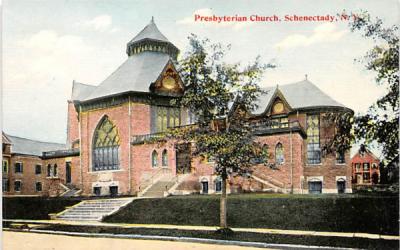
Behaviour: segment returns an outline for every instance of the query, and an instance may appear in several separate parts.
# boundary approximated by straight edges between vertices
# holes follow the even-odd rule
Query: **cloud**
[[[307,36],[302,34],[293,34],[288,36],[281,41],[275,44],[275,48],[282,49],[286,49],[298,47],[304,47],[319,43],[326,42],[333,42],[338,40],[345,35],[348,31],[344,30],[338,31],[335,24],[329,23],[325,23],[316,27],[311,35]]]
[[[194,16],[197,15],[211,17],[215,15],[216,16],[221,16],[215,14],[212,9],[208,8],[201,8],[203,9],[198,9],[194,11],[192,15],[176,21],[177,24],[186,25],[204,25],[208,27],[229,27],[233,29],[234,30],[240,30],[247,27],[255,24],[255,22],[243,21],[245,22],[235,22],[231,21],[227,22],[199,22],[194,20]]]
[[[112,33],[121,30],[117,27],[112,27],[112,17],[109,15],[100,15],[93,18],[93,19],[80,22],[77,23],[78,25],[86,28],[90,28],[96,30],[94,31],[104,32],[108,31]]]

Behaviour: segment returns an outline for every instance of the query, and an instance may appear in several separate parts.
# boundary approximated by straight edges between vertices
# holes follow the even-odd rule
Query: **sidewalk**
[[[93,221],[75,221],[53,220],[23,220],[13,219],[15,220],[4,219],[5,222],[10,222],[22,224],[58,224],[65,225],[88,226],[118,227],[123,228],[140,228],[163,229],[196,230],[215,230],[219,227],[213,226],[197,226],[175,225],[153,224],[136,224],[114,223],[108,223]],[[274,229],[256,228],[230,228],[234,231],[241,232],[261,233],[268,234],[297,235],[312,236],[342,237],[357,238],[377,239],[392,240],[400,240],[400,236],[390,235],[372,234],[368,233],[338,232],[325,232],[315,231],[293,230]]]

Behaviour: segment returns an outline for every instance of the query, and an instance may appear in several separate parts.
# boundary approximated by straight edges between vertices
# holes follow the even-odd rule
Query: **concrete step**
[[[117,211],[122,207],[130,203],[134,198],[125,198],[123,199],[111,199],[93,200],[89,200],[83,201],[76,205],[72,207],[67,209],[58,215],[55,219],[66,220],[70,220],[83,221],[81,220],[90,221],[101,221],[103,217],[111,214]]]

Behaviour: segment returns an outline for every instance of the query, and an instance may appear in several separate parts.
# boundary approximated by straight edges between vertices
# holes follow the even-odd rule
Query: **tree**
[[[371,39],[375,42],[375,45],[360,61],[366,64],[366,69],[376,73],[376,84],[387,87],[387,92],[374,103],[369,109],[366,114],[355,116],[355,134],[358,140],[363,139],[368,143],[376,140],[382,147],[384,156],[388,161],[392,160],[398,155],[399,141],[399,102],[398,98],[399,94],[399,39],[397,33],[399,27],[395,26],[387,28],[383,26],[382,20],[378,18],[372,20],[368,12],[363,12],[357,16],[350,24],[352,32],[360,31],[364,37]]]
[[[176,139],[193,145],[192,156],[198,156],[211,157],[215,158],[214,171],[222,180],[222,189],[220,201],[220,225],[221,229],[227,229],[227,194],[226,190],[228,177],[232,174],[243,174],[249,171],[255,158],[266,160],[265,153],[255,139],[250,125],[247,121],[247,112],[256,108],[255,101],[263,91],[258,84],[265,69],[274,66],[261,64],[259,57],[245,68],[238,64],[229,64],[224,62],[225,56],[230,47],[219,44],[213,44],[207,39],[200,39],[192,34],[189,38],[190,49],[180,62],[182,79],[186,86],[184,94],[178,101],[174,100],[172,104],[178,104],[189,109],[192,114],[198,119],[195,125],[177,129],[170,131],[170,136]]]

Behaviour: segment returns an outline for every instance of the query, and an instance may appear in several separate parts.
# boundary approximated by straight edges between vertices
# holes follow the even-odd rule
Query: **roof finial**
[[[305,80],[308,80],[308,76],[309,75],[305,74]]]
[[[152,16],[151,21],[153,24],[154,22],[154,16]]]

